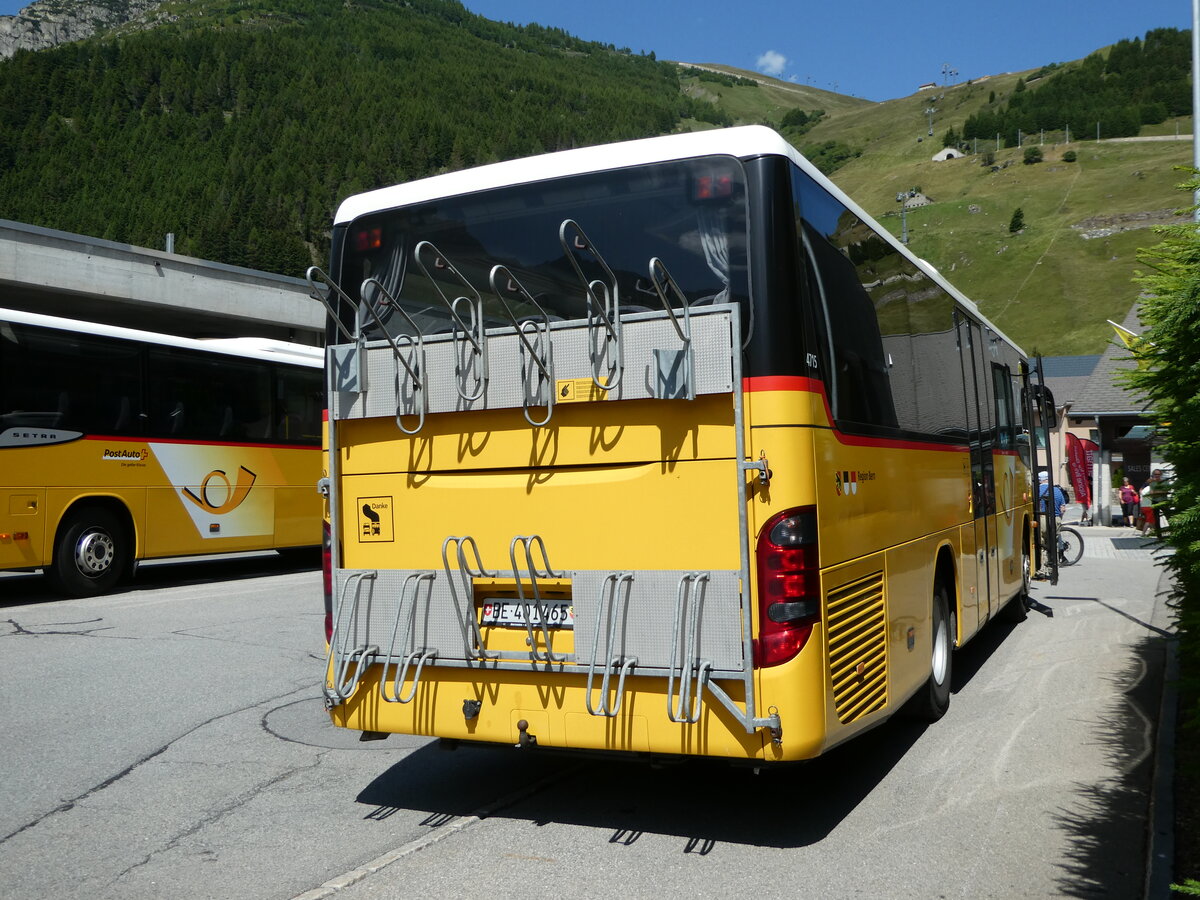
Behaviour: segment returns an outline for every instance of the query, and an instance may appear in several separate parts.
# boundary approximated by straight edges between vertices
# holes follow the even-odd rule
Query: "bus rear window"
[[[493,267],[503,264],[554,320],[586,317],[586,291],[559,240],[563,221],[574,220],[615,275],[623,312],[662,308],[648,276],[650,260],[659,257],[692,304],[747,301],[745,176],[739,161],[728,157],[710,157],[582,175],[447,198],[369,216],[350,225],[340,280],[347,293],[357,301],[363,280],[375,277],[393,297],[397,297],[425,334],[449,331],[450,318],[432,278],[451,300],[463,293],[462,283],[425,258],[428,275],[413,256],[418,243],[427,242],[482,295],[488,326],[500,326],[508,321],[488,282]],[[589,249],[575,255],[589,280],[604,277],[604,269]],[[537,314],[532,304],[509,299],[517,318]],[[389,330],[406,331],[399,316],[394,326],[383,309]],[[365,323],[369,337],[375,327],[372,319]]]

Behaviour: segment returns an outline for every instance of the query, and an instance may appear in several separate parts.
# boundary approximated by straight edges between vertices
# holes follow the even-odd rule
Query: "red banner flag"
[[[1085,507],[1090,507],[1091,502],[1088,478],[1087,453],[1084,443],[1073,434],[1068,432],[1066,436],[1066,452],[1069,478],[1077,501]]]
[[[1093,467],[1098,460],[1099,446],[1093,441],[1086,439],[1080,439],[1080,443],[1083,447],[1085,451],[1087,468],[1089,472],[1093,471]]]

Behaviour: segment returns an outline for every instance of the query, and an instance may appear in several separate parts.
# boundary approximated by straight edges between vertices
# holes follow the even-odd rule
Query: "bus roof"
[[[771,155],[786,156],[911,261],[925,271],[975,317],[1024,356],[1024,352],[981,313],[976,305],[944,277],[933,265],[916,256],[776,132],[765,126],[751,125],[642,139],[568,150],[496,163],[421,179],[346,197],[335,214],[335,224],[347,223],[363,215],[422,202],[515,185],[633,166],[711,155],[727,155],[742,159]]]
[[[0,309],[0,331],[6,323],[24,324],[95,336],[138,341],[151,344],[174,347],[243,358],[248,358],[316,368],[323,367],[324,352],[321,348],[275,340],[246,337],[211,339],[194,339],[18,310]]]

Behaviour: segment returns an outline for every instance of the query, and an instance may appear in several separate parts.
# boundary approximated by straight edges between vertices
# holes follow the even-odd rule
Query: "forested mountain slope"
[[[674,66],[534,26],[522,28],[491,22],[443,0],[251,0],[247,1],[172,3],[174,19],[156,27],[17,55],[0,63],[0,217],[147,246],[161,246],[165,232],[175,232],[178,252],[292,275],[325,258],[330,217],[340,199],[357,191],[462,166],[576,146],[671,132],[684,117],[717,118],[713,104],[682,95]]]

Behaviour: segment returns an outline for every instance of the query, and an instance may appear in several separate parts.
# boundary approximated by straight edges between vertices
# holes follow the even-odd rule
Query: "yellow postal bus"
[[[905,708],[936,719],[950,702],[952,653],[999,613],[1024,616],[1032,527],[1024,354],[939,274],[907,251],[777,134],[750,126],[581,149],[437,176],[348,198],[336,215],[331,271],[309,270],[314,295],[330,310],[330,650],[324,691],[334,724],[376,736],[392,732],[528,746],[723,757],[760,763],[811,758]]]
[[[324,399],[321,349],[248,338],[193,340],[12,310],[0,310],[0,569],[43,569],[60,591],[74,596],[111,590],[142,559],[253,550],[313,547],[321,541],[321,501],[314,488],[320,476],[320,429]]]

